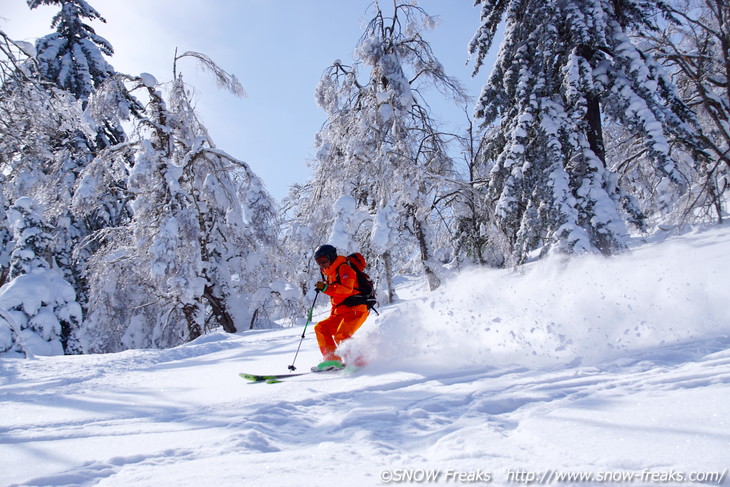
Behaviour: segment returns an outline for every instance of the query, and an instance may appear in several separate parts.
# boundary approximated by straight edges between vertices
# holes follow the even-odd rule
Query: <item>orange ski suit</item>
[[[348,306],[341,304],[347,297],[358,294],[357,287],[357,278],[355,272],[346,262],[346,257],[339,255],[328,267],[321,269],[327,286],[323,292],[330,297],[332,307],[330,316],[317,323],[314,328],[318,344],[324,360],[342,360],[335,353],[337,346],[343,341],[351,337],[361,326],[369,315],[367,305]]]

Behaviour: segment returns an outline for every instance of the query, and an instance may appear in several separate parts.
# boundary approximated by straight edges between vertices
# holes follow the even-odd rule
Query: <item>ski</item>
[[[336,365],[331,362],[323,362],[316,366],[307,372],[294,373],[261,375],[257,374],[239,373],[239,376],[255,383],[265,382],[268,383],[278,383],[283,381],[283,379],[305,375],[312,373],[320,374],[321,373],[327,374],[339,372],[342,372],[348,375],[357,371],[360,368],[352,366],[344,366],[338,361]]]
[[[277,383],[282,381],[282,379],[308,374],[308,372],[301,373],[274,374],[266,375],[260,375],[256,374],[240,373],[239,376],[250,381],[255,382]]]

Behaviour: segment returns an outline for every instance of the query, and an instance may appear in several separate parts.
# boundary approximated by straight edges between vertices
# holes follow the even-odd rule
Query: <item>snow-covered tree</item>
[[[14,243],[13,250],[10,256],[10,275],[11,279],[23,274],[29,274],[38,269],[50,269],[53,258],[53,227],[47,224],[42,216],[43,212],[31,198],[21,196],[10,209],[9,217],[12,223],[14,231],[13,239]]]
[[[474,124],[470,118],[468,128],[461,140],[462,154],[464,161],[464,180],[459,181],[454,190],[444,196],[450,199],[448,206],[452,209],[454,221],[453,228],[453,239],[457,264],[464,261],[481,265],[500,267],[505,265],[505,256],[509,254],[509,245],[504,234],[495,223],[494,212],[486,197],[489,175],[483,163],[484,157],[483,149],[485,142],[491,138],[485,135]]]
[[[463,95],[458,83],[447,76],[420,32],[435,25],[435,20],[411,2],[395,1],[393,17],[387,17],[375,3],[376,14],[368,25],[356,48],[356,64],[349,67],[338,60],[326,70],[317,88],[316,99],[329,118],[315,140],[318,148],[313,177],[307,188],[307,198],[300,207],[300,214],[316,227],[318,242],[311,242],[309,248],[326,241],[346,243],[363,252],[371,264],[380,261],[379,277],[385,289],[381,294],[387,302],[393,298],[392,272],[396,266],[402,270],[413,261],[418,262],[433,288],[438,287],[437,262],[435,203],[447,176],[453,176],[452,163],[446,152],[444,139],[430,115],[421,91],[434,87],[461,99]],[[361,69],[368,82],[360,82]]]
[[[13,247],[13,233],[12,226],[7,216],[6,209],[6,201],[3,188],[4,178],[0,178],[0,288],[7,282],[10,272],[10,257]]]
[[[87,288],[83,275],[84,270],[83,261],[73,256],[78,246],[89,233],[90,220],[78,220],[71,214],[70,209],[77,186],[77,176],[94,157],[93,143],[97,130],[83,113],[81,103],[71,93],[41,79],[33,46],[13,42],[4,37],[3,85],[0,94],[0,109],[4,115],[0,130],[0,162],[5,176],[4,193],[10,203],[28,195],[41,204],[44,210],[43,219],[54,227],[52,255],[64,277],[74,288],[79,302],[85,305]]]
[[[683,100],[696,114],[701,130],[699,136],[706,151],[705,157],[696,157],[703,163],[696,171],[692,190],[688,193],[685,212],[693,211],[702,216],[707,214],[721,223],[724,211],[724,195],[730,186],[730,84],[727,79],[730,74],[730,4],[724,0],[674,0],[668,4],[676,21],[667,23],[661,31],[641,33],[651,42],[654,55],[667,66]]]
[[[88,100],[95,87],[112,75],[114,71],[113,67],[104,59],[104,55],[113,56],[113,49],[110,43],[93,31],[95,30],[82,19],[105,21],[101,15],[84,0],[26,0],[31,10],[41,5],[55,5],[61,8],[60,12],[53,17],[52,25],[57,32],[38,39],[36,45],[38,64],[43,78],[72,93],[78,100]]]
[[[471,42],[469,51],[476,55],[474,73],[478,72],[494,41],[498,25],[504,21],[504,36],[496,63],[476,105],[476,114],[485,126],[498,126],[498,132],[485,144],[485,163],[490,171],[487,199],[492,203],[498,225],[509,238],[513,262],[523,262],[531,251],[538,249],[572,253],[597,252],[609,255],[625,249],[628,223],[644,229],[645,219],[634,199],[622,189],[615,174],[607,168],[604,123],[616,123],[628,128],[640,141],[645,161],[666,189],[685,192],[687,179],[670,155],[667,134],[692,139],[691,115],[682,103],[660,65],[638,47],[629,35],[636,30],[655,28],[654,17],[665,6],[661,1],[613,0],[477,0],[481,7],[481,26]]]
[[[10,257],[10,282],[0,288],[0,329],[0,335],[6,335],[0,344],[0,352],[11,350],[28,354],[53,355],[63,354],[65,350],[77,349],[75,333],[82,319],[81,309],[76,301],[74,290],[56,268],[53,255],[53,228],[43,220],[41,208],[31,198],[23,197],[18,199],[8,212],[8,218],[13,227],[13,237],[14,247]]]
[[[55,5],[61,8],[60,12],[54,16],[51,26],[56,28],[56,32],[38,39],[36,45],[37,68],[43,79],[72,94],[86,108],[93,93],[115,74],[114,68],[107,62],[104,56],[112,56],[114,52],[113,48],[107,40],[96,34],[94,30],[84,19],[106,22],[100,14],[84,0],[26,0],[31,9],[44,5]],[[97,102],[97,109],[88,113],[97,121],[96,136],[92,141],[99,149],[122,142],[126,136],[123,128],[116,117],[99,115],[99,106],[110,107],[112,114],[120,111],[109,102],[113,101],[125,108],[134,105],[135,101],[129,99],[128,93],[123,93],[120,97],[120,83],[117,83],[116,90],[107,91],[101,95],[102,102]],[[115,96],[115,100],[108,100],[109,94]]]
[[[92,310],[87,322],[85,349],[92,351],[110,351],[124,348],[173,346],[199,336],[215,324],[230,332],[236,331],[236,323],[246,323],[254,312],[249,299],[273,281],[270,272],[274,267],[277,231],[275,206],[260,180],[247,165],[215,147],[192,107],[182,76],[176,74],[165,97],[153,77],[146,74],[131,81],[146,91],[150,100],[143,116],[129,142],[118,149],[105,151],[89,171],[102,174],[104,168],[125,165],[128,159],[124,152],[132,148],[134,159],[129,171],[128,188],[133,216],[130,223],[118,229],[102,231],[99,236],[105,243],[91,260]],[[175,58],[193,57],[199,60],[234,92],[243,94],[239,83],[202,54],[187,52]]]
[[[75,299],[74,289],[59,273],[52,269],[38,268],[30,274],[22,274],[0,288],[0,353],[7,352],[23,353],[27,356],[40,355],[60,355],[69,349],[73,350],[77,346],[75,336],[69,332],[77,329],[82,319],[81,308]]]

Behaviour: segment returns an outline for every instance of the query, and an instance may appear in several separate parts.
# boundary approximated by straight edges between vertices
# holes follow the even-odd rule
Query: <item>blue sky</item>
[[[314,156],[314,136],[325,121],[325,114],[314,102],[314,90],[323,72],[337,58],[348,64],[365,25],[373,16],[371,0],[86,0],[107,20],[106,24],[94,20],[92,27],[113,45],[116,54],[109,60],[116,70],[130,74],[151,73],[161,82],[171,80],[174,50],[203,52],[240,80],[249,96],[237,98],[219,89],[210,76],[202,72],[192,60],[182,61],[177,65],[186,81],[195,88],[198,110],[217,147],[248,163],[263,180],[267,188],[276,199],[285,197],[291,184],[305,182],[311,174],[306,162]],[[468,60],[467,46],[479,23],[479,7],[473,7],[473,0],[420,0],[418,4],[442,22],[437,29],[424,34],[449,74],[462,82],[474,98],[489,75],[489,61],[477,78],[470,77],[473,66]],[[31,11],[24,0],[0,0],[0,28],[13,39],[32,41],[53,31],[49,24],[58,7],[41,7]],[[434,115],[454,131],[466,125],[463,109],[433,100]],[[392,12],[392,1],[380,2],[384,13]]]

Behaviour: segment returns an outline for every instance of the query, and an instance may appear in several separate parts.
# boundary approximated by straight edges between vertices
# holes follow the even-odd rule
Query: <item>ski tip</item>
[[[274,374],[264,375],[244,373],[239,373],[239,376],[245,379],[249,380],[253,382],[262,382],[275,383],[282,382],[281,378],[282,379],[294,377],[299,376],[306,374],[306,372],[304,373]]]
[[[264,380],[263,376],[258,376],[253,374],[241,373],[239,373],[239,376],[245,379],[257,382]]]

